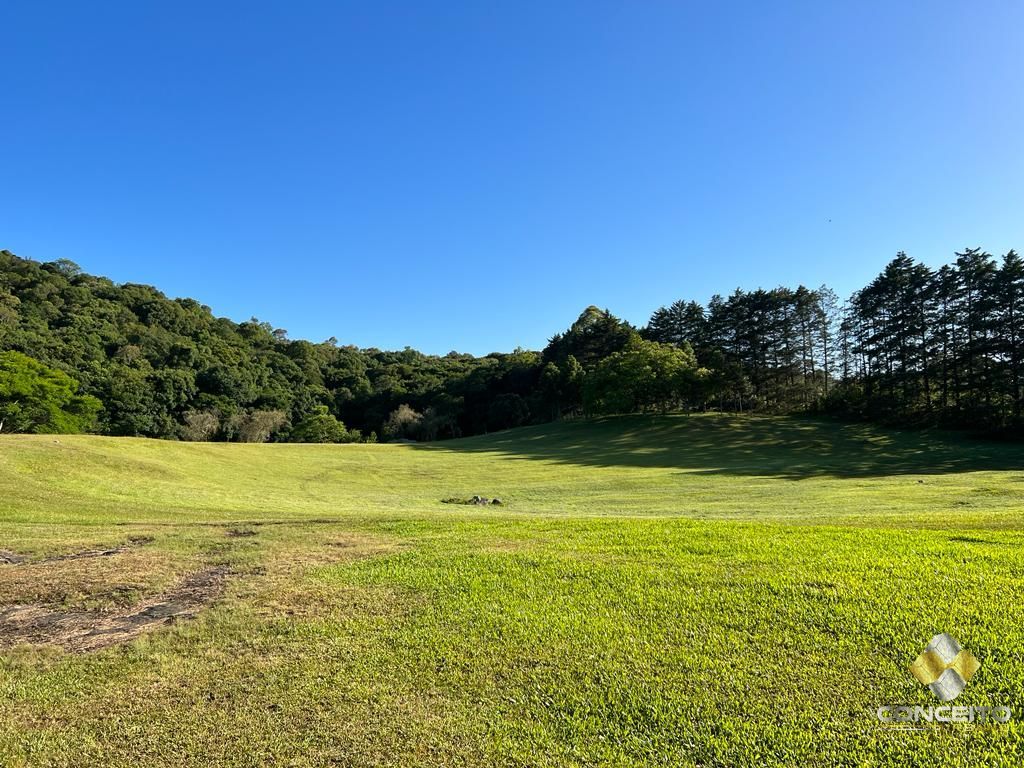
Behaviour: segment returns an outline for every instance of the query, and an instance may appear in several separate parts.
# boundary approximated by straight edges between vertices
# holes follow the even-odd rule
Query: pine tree
[[[835,377],[835,369],[837,354],[837,340],[839,336],[839,300],[837,294],[825,284],[816,290],[817,301],[815,311],[816,334],[815,341],[821,365],[823,379],[822,383],[823,391],[823,397],[828,398],[831,380]]]
[[[668,307],[662,307],[655,311],[642,335],[649,340],[678,345],[689,343],[696,350],[706,349],[708,341],[708,325],[704,309],[698,302],[677,300]]]
[[[972,422],[985,421],[990,417],[991,398],[992,338],[994,312],[997,300],[996,287],[996,265],[991,255],[976,247],[957,254],[956,264],[958,279],[956,298],[956,310],[963,328],[962,367],[965,375],[964,390],[961,402],[967,401],[968,415]]]
[[[1001,367],[1004,371],[1002,388],[1006,393],[1010,402],[1010,420],[1014,427],[1021,427],[1022,376],[1023,371],[1024,343],[1024,260],[1012,249],[1004,256],[997,278],[997,312],[995,344]]]

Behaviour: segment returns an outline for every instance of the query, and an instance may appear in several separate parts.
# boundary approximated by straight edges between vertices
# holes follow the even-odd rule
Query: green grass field
[[[807,420],[710,416],[630,417],[539,427],[432,445],[269,445],[191,444],[90,437],[0,436],[0,551],[0,642],[0,764],[7,766],[486,766],[1024,765],[1024,471],[1024,448],[932,433],[909,433]],[[880,725],[874,712],[881,704],[940,704],[906,669],[933,634],[952,634],[983,663],[956,705],[1010,705],[1015,719],[1007,724],[931,724],[918,731]],[[135,634],[81,634],[83,627],[118,620],[170,595],[192,609],[195,618],[147,624]],[[32,644],[13,630],[12,606],[49,618]],[[445,505],[441,498],[500,496],[501,507]],[[196,574],[212,574],[210,584],[195,586]]]

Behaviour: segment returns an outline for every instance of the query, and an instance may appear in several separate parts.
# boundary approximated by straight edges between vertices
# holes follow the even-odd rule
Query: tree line
[[[220,317],[192,299],[169,299],[154,288],[88,275],[70,261],[40,263],[0,250],[0,431],[88,432],[193,440],[348,442],[387,439],[435,440],[584,415],[677,410],[824,412],[891,423],[961,427],[999,434],[1020,434],[1022,425],[1022,340],[1024,336],[1024,263],[1012,250],[999,260],[975,247],[956,254],[954,262],[935,271],[900,252],[874,281],[843,303],[828,286],[742,290],[701,303],[686,298],[656,310],[645,327],[636,327],[597,307],[589,307],[540,351],[518,350],[479,357],[453,352],[440,357],[412,350],[390,351],[289,339],[285,331],[254,319],[240,324]]]

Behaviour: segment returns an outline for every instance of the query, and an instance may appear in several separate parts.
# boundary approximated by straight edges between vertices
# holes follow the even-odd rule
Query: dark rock
[[[442,498],[441,502],[447,504],[478,505],[478,506],[493,505],[501,505],[504,503],[499,499],[492,499],[478,495],[475,495],[467,499],[455,497]]]

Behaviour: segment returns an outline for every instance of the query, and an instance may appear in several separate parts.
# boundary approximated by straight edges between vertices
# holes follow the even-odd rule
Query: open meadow
[[[0,435],[0,766],[503,766],[1022,765],[1024,756],[1024,447],[953,436],[802,419],[683,414],[543,425],[443,443],[398,445],[202,444],[90,436]],[[882,704],[939,704],[907,670],[931,636],[948,631],[982,663],[956,705],[1012,706],[1009,724],[925,724],[917,731],[880,723],[874,712]],[[476,494],[502,499],[500,507],[443,503]]]

